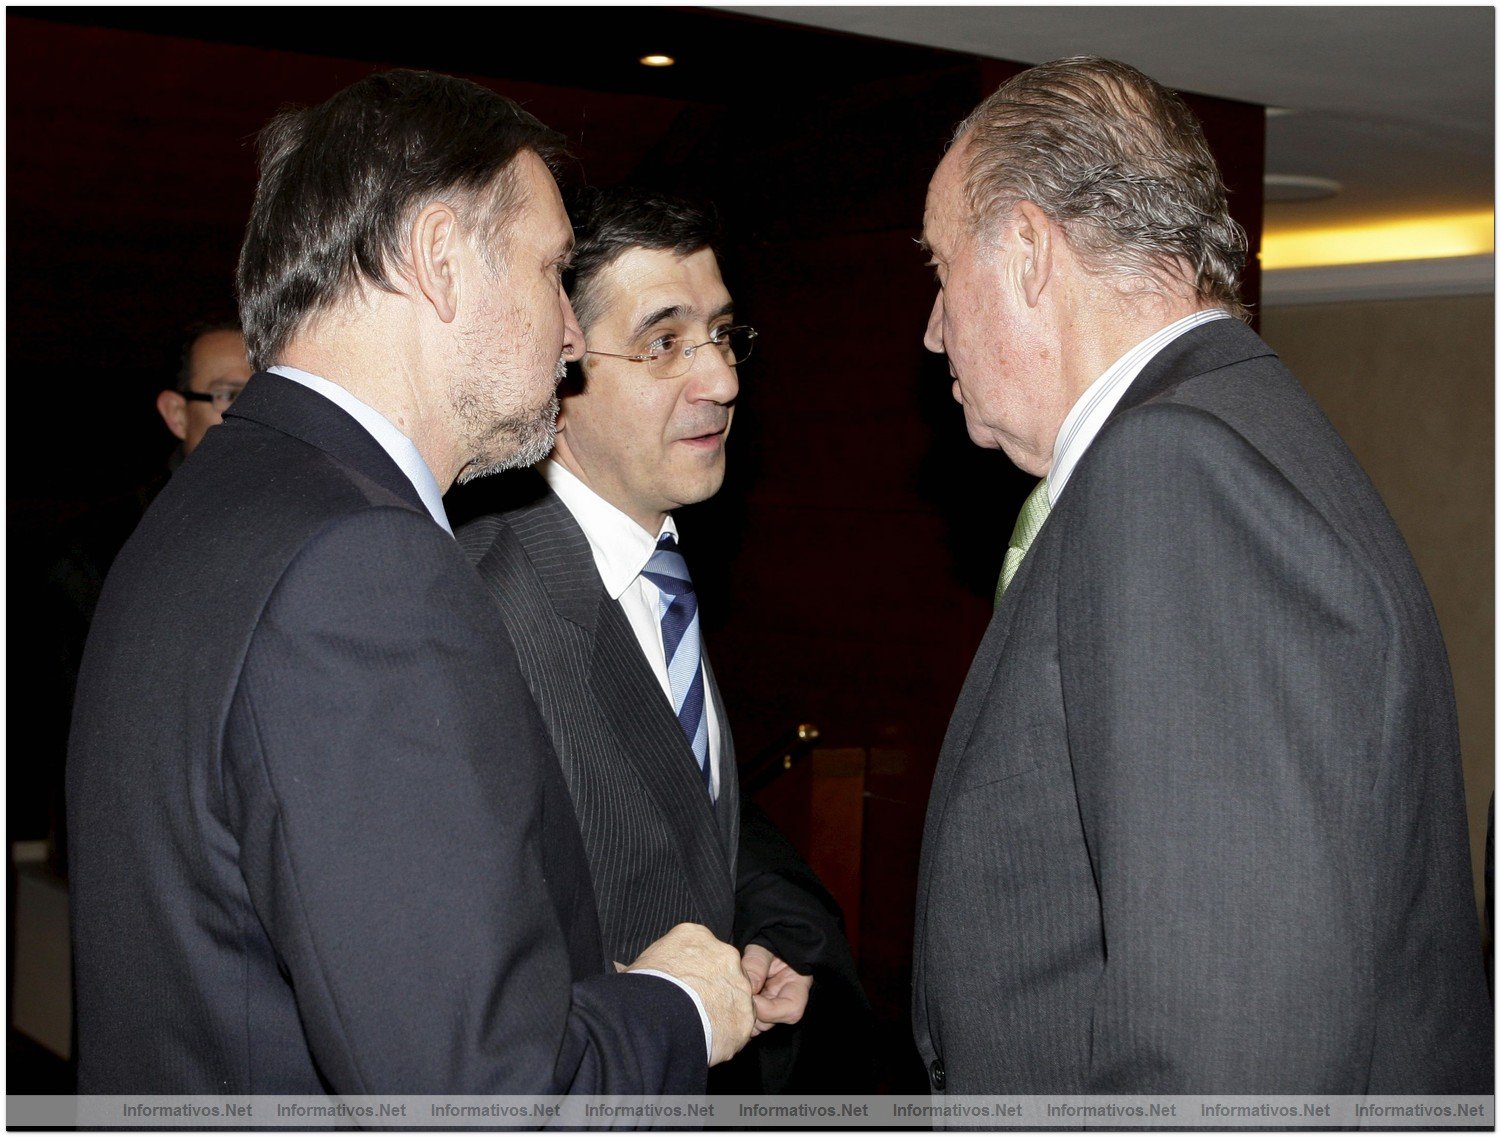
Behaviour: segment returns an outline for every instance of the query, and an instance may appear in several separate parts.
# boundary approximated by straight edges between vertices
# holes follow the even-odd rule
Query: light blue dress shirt
[[[415,444],[384,416],[335,383],[299,369],[284,365],[275,365],[266,370],[297,383],[329,399],[352,416],[365,428],[408,478],[436,523],[452,536],[452,530],[442,502],[443,492]]]

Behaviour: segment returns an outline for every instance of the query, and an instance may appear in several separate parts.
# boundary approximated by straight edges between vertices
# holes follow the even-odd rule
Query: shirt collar
[[[658,534],[653,536],[623,512],[600,496],[574,474],[554,459],[549,459],[540,466],[542,475],[576,520],[588,541],[607,594],[616,601],[638,577],[649,561],[662,534],[670,533],[676,540],[677,532],[674,519],[668,514]]]
[[[1069,411],[1063,422],[1054,445],[1053,460],[1047,476],[1049,506],[1055,504],[1075,468],[1119,401],[1151,359],[1179,336],[1204,323],[1230,317],[1226,310],[1215,308],[1195,312],[1157,331],[1127,351],[1090,385]]]
[[[284,365],[275,365],[266,370],[300,384],[326,397],[358,421],[396,464],[411,482],[435,522],[452,536],[452,531],[442,500],[442,491],[414,442],[401,432],[383,415],[357,398],[346,389],[328,380],[296,368]]]

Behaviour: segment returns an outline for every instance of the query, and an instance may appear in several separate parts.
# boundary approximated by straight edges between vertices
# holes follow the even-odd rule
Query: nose
[[[585,337],[569,299],[559,283],[559,294],[564,326],[563,331],[562,358],[572,362],[580,361],[586,353]]]
[[[931,352],[942,354],[945,350],[942,329],[944,314],[943,294],[940,289],[935,297],[923,338],[923,344]]]
[[[737,397],[739,388],[737,370],[729,364],[720,350],[711,344],[704,344],[694,352],[688,374],[690,380],[689,399],[695,401],[709,401],[726,406]]]

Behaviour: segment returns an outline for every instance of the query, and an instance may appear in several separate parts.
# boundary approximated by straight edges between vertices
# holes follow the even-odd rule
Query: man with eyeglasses
[[[316,107],[281,113],[260,136],[261,171],[236,281],[253,375],[226,415],[159,495],[111,570],[85,652],[70,740],[68,778],[80,1094],[701,1094],[710,1063],[727,1060],[749,1039],[755,1013],[737,952],[701,927],[671,927],[620,973],[603,951],[587,860],[563,776],[517,664],[510,634],[452,535],[441,497],[451,483],[538,460],[551,449],[558,365],[584,348],[561,278],[574,239],[550,168],[563,140],[513,102],[470,82],[417,71],[371,74]]]
[[[181,456],[185,457],[195,449],[208,429],[221,423],[223,413],[232,403],[251,375],[244,339],[238,321],[199,326],[192,330],[184,347],[182,365],[175,388],[162,390],[156,398],[156,408],[171,433],[181,441]]]
[[[540,499],[515,510],[482,518],[459,530],[459,539],[490,586],[515,640],[523,669],[564,767],[584,834],[608,952],[623,960],[679,921],[700,922],[739,947],[755,997],[757,1033],[802,1019],[815,971],[826,966],[858,988],[834,903],[781,836],[753,809],[742,821],[732,737],[701,639],[688,549],[680,549],[673,510],[711,498],[721,487],[742,366],[757,344],[756,330],[738,323],[716,259],[717,221],[709,212],[678,198],[631,189],[586,190],[570,204],[575,236],[570,293],[589,349],[562,384],[556,449],[541,469]],[[785,1037],[761,1044],[759,1074],[749,1052],[720,1088],[781,1089],[791,1058]]]

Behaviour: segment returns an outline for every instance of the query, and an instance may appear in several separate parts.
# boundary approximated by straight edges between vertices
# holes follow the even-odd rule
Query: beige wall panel
[[[1431,593],[1446,642],[1454,676],[1466,779],[1476,894],[1482,898],[1482,866],[1488,802],[1494,789],[1495,694],[1494,297],[1476,296],[1266,308],[1260,332],[1320,404],[1370,474],[1408,542]]]

